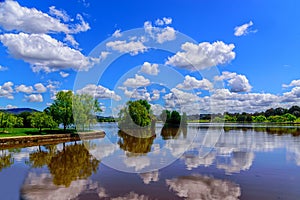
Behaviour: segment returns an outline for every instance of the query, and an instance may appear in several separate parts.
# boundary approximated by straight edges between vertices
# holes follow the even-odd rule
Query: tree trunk
[[[66,125],[64,123],[64,132],[66,132]]]

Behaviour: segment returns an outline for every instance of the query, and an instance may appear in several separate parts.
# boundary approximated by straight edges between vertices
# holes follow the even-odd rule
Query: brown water
[[[285,128],[279,127],[252,127],[252,125],[241,125],[233,127],[213,127],[209,124],[203,125],[193,124],[181,129],[163,129],[159,124],[154,132],[144,134],[142,138],[137,138],[118,130],[116,124],[110,123],[104,123],[96,127],[108,133],[105,138],[95,140],[37,147],[24,148],[20,149],[0,150],[0,200],[23,199],[132,199],[262,199],[300,199],[300,144],[299,129],[292,127]]]

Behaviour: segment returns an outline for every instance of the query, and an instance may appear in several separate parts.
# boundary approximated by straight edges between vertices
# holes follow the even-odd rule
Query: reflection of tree
[[[14,160],[11,154],[10,153],[8,154],[7,155],[5,151],[4,153],[2,149],[2,154],[0,156],[0,171],[1,173],[2,169],[10,167],[14,162]]]
[[[181,131],[183,134],[184,138],[186,138],[187,134],[187,128],[186,126],[180,127],[166,127],[164,126],[161,131],[161,135],[164,140],[173,139],[177,139],[180,135]]]
[[[132,131],[129,135],[127,131],[125,132],[121,130],[119,130],[118,135],[119,135],[121,139],[118,142],[120,148],[124,150],[132,153],[145,154],[151,151],[151,147],[156,136],[156,135],[151,132],[151,131],[147,129],[143,130],[139,129],[134,132],[132,129]]]
[[[74,145],[65,146],[64,150],[60,151],[52,157],[51,161],[48,165],[50,172],[53,177],[53,183],[56,185],[64,185],[68,187],[72,181],[79,179],[83,179],[91,176],[94,171],[95,174],[100,161],[94,158],[90,155],[88,150],[85,148],[84,144],[76,144]]]
[[[261,127],[224,127],[224,131],[227,132],[231,131],[232,130],[243,130],[245,132],[251,130],[253,130],[257,132],[265,132],[269,134],[283,135],[284,134],[292,134],[294,136],[299,136],[300,134],[300,128],[296,127]]]
[[[42,151],[40,147],[40,145],[38,151],[29,154],[29,160],[31,167],[38,168],[40,168],[44,166],[44,165],[48,165],[51,161],[51,160],[54,155],[56,151],[56,145],[49,145],[45,147],[48,151]]]

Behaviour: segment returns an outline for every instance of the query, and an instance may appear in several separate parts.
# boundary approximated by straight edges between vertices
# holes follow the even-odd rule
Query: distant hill
[[[38,112],[40,111],[30,108],[12,108],[10,109],[0,109],[1,112],[4,112],[14,114],[19,114],[23,112],[31,112],[29,113],[34,112]]]

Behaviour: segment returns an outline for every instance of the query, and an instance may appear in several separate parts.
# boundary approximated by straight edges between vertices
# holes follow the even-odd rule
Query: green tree
[[[258,123],[265,122],[267,121],[267,118],[263,115],[260,115],[256,116],[252,116],[253,123],[254,122]]]
[[[29,112],[23,112],[17,115],[18,117],[22,118],[23,123],[23,127],[27,128],[31,128],[31,126],[32,128],[30,119],[31,113]]]
[[[287,113],[282,116],[285,120],[285,122],[293,122],[298,118],[292,114],[288,113]]]
[[[85,125],[87,125],[90,130],[90,125],[93,124],[97,123],[96,114],[102,111],[99,105],[99,103],[97,99],[92,99],[94,98],[90,95],[85,94],[81,94],[79,95],[77,94],[73,96],[73,109],[74,121],[76,125],[76,127],[80,127],[83,131],[85,129]]]
[[[23,119],[12,114],[0,112],[0,127],[1,127],[3,132],[4,132],[6,128],[21,127],[23,126]]]
[[[151,124],[152,117],[150,111],[151,106],[147,101],[143,100],[139,100],[135,101],[131,101],[127,102],[126,107],[122,109],[119,113],[119,126],[128,128],[132,128],[137,126],[141,127],[145,127]]]
[[[60,91],[56,94],[56,98],[51,106],[45,109],[45,112],[51,115],[55,121],[59,124],[62,124],[64,128],[64,131],[66,131],[67,126],[72,124],[74,121],[73,117],[72,104],[73,95],[72,91]]]
[[[53,128],[57,126],[56,122],[53,120],[52,116],[49,115],[44,112],[34,112],[30,117],[31,122],[32,126],[39,129],[39,132],[43,131],[42,130],[42,128]]]

